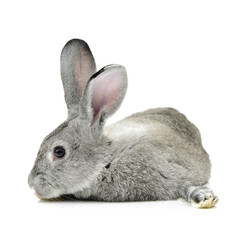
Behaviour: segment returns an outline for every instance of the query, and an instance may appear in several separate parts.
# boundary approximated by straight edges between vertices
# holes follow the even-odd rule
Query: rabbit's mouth
[[[35,186],[34,191],[35,196],[41,200],[48,200],[55,199],[61,196],[61,195],[60,191],[56,190],[52,191],[54,190],[49,191],[49,189],[43,188],[45,189],[36,188]]]
[[[34,191],[34,195],[41,200],[44,200],[44,198],[43,198],[35,192]]]
[[[54,201],[58,199],[60,200],[61,198],[65,196],[66,195],[59,196],[61,195],[56,196],[54,195],[50,196],[52,195],[46,196],[42,196],[38,194],[35,192],[34,193],[34,194],[38,199],[46,201]]]

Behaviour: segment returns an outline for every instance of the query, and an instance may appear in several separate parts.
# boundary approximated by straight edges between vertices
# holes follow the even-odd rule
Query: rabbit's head
[[[33,187],[37,195],[41,198],[45,199],[54,198],[66,194],[72,194],[83,190],[89,187],[108,162],[109,145],[102,134],[103,127],[106,119],[116,111],[121,104],[126,92],[127,86],[127,76],[125,68],[119,65],[109,65],[96,72],[95,62],[91,52],[86,42],[76,39],[72,39],[64,47],[61,54],[61,74],[65,95],[65,99],[68,109],[68,119],[59,126],[44,139],[41,145],[33,168],[29,175],[28,181],[30,187]]]

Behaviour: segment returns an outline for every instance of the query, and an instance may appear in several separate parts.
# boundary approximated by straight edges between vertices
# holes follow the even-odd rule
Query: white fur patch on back
[[[116,123],[109,126],[104,129],[104,136],[105,134],[108,138],[116,141],[137,140],[147,134],[149,130],[149,126],[145,124],[139,123],[138,123],[131,121],[124,120]]]

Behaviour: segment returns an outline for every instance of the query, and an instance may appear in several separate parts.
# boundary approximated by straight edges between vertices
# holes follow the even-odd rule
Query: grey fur
[[[121,104],[125,95],[127,87],[127,77],[125,68],[119,65],[111,65],[102,69],[95,75],[95,63],[90,50],[85,42],[81,40],[72,40],[64,48],[61,56],[62,76],[66,103],[69,110],[69,116],[67,120],[45,138],[40,148],[33,168],[29,176],[29,184],[41,198],[46,199],[53,198],[72,193],[77,199],[87,199],[105,201],[167,200],[182,197],[189,201],[197,200],[196,187],[202,186],[209,181],[211,166],[208,155],[202,146],[199,130],[182,114],[173,108],[164,108],[152,109],[135,114],[112,125],[104,128],[105,120],[116,111]],[[73,74],[74,70],[73,58],[79,58],[81,66],[88,66],[87,73],[82,76],[84,89],[80,88]],[[63,159],[52,160],[52,150],[59,145],[63,146],[66,150],[66,154]],[[108,89],[116,89],[109,99],[105,94],[108,84],[112,85]],[[110,79],[106,85],[105,81],[109,74],[114,78],[115,83]],[[105,84],[104,92],[100,87]],[[81,61],[90,61],[87,65]],[[90,79],[90,73],[94,74]],[[86,83],[86,75],[89,79]],[[100,94],[100,98],[95,97]]]
[[[96,73],[96,66],[94,58],[87,43],[82,40],[78,39],[73,39],[68,41],[64,47],[61,53],[61,73],[62,81],[65,93],[65,99],[68,109],[69,110],[74,109],[74,106],[78,105],[83,91],[88,81],[93,74]],[[78,80],[82,84],[77,84]],[[76,64],[78,66],[73,66]]]

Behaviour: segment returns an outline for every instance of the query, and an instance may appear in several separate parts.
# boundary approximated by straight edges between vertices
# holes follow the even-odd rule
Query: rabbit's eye
[[[65,149],[61,146],[58,146],[54,148],[54,155],[56,158],[60,158],[64,157],[65,153]]]

